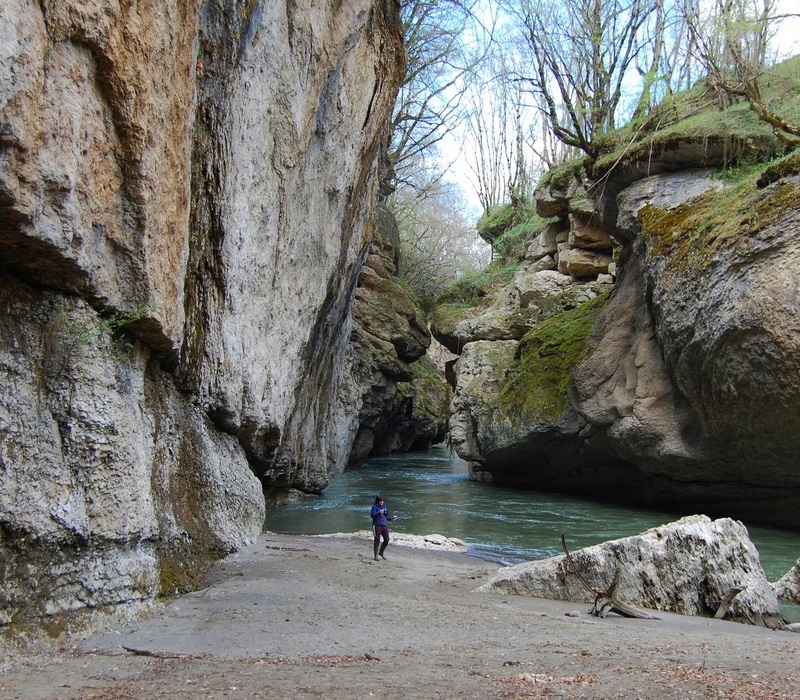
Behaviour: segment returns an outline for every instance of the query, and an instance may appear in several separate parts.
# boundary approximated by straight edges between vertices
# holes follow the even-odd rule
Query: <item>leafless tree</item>
[[[521,22],[534,71],[526,77],[531,89],[542,98],[553,133],[563,142],[593,156],[597,153],[595,137],[614,127],[618,108],[622,99],[625,82],[643,49],[642,29],[657,7],[649,0],[572,0],[566,3],[555,0],[522,0],[519,4],[511,2],[512,10]]]
[[[472,12],[478,0],[403,0],[401,9],[407,60],[406,74],[398,96],[390,125],[391,134],[390,161],[396,182],[411,185],[418,182],[416,169],[427,164],[440,142],[463,116],[462,97],[469,84],[472,72],[488,52],[484,34],[490,32]],[[431,179],[437,179],[441,173],[434,173]]]
[[[421,189],[418,185],[412,193],[403,190],[410,186],[401,184],[387,202],[394,214],[398,224],[401,245],[400,272],[424,304],[431,304],[439,293],[467,269],[482,269],[490,260],[491,249],[476,235],[474,222],[469,219],[468,208],[463,201],[462,193],[455,185],[439,182],[426,184],[424,196],[420,196]]]
[[[777,15],[775,0],[716,0],[705,12],[696,3],[687,7],[686,12],[688,26],[697,46],[700,59],[707,72],[707,81],[716,92],[723,107],[734,100],[746,99],[757,116],[770,125],[777,137],[788,147],[800,146],[800,124],[782,116],[768,104],[762,90],[762,80],[771,64],[770,42],[782,20],[800,15]]]
[[[693,34],[689,31],[687,9],[695,7],[700,0],[654,0],[651,12],[640,30],[643,49],[635,58],[635,67],[641,81],[638,101],[631,117],[635,119],[643,117],[669,94],[689,88],[700,77],[701,67],[695,57],[696,49]]]
[[[552,143],[552,136],[539,108],[533,103],[521,80],[519,67],[520,55],[513,45],[501,46],[497,42],[493,56],[482,65],[483,81],[473,84],[469,92],[470,108],[464,124],[473,186],[484,209],[506,202],[521,205],[530,199],[535,183],[545,166],[550,167],[567,155]]]

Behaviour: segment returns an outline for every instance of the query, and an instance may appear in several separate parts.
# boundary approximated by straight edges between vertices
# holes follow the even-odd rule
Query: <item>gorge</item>
[[[436,310],[432,335],[460,357],[451,372],[454,398],[425,353],[431,341],[425,316],[398,275],[397,233],[382,206],[387,124],[404,71],[402,28],[395,0],[242,0],[145,3],[92,0],[7,0],[0,13],[0,629],[20,632],[48,625],[56,634],[84,617],[192,588],[209,561],[247,545],[260,532],[265,514],[291,490],[317,494],[338,474],[370,455],[415,449],[449,437],[476,479],[529,488],[571,491],[665,506],[678,502],[799,530],[800,474],[796,466],[800,399],[797,240],[800,212],[800,163],[754,122],[757,137],[733,138],[721,120],[716,134],[667,138],[586,169],[581,163],[550,174],[538,191],[536,207],[548,225],[535,233],[515,277],[474,302]],[[681,229],[692,210],[741,201],[735,233],[710,225],[697,234]],[[776,161],[739,191],[708,170],[736,162]]]

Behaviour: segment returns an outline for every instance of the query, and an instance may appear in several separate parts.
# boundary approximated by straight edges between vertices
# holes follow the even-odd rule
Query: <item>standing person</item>
[[[373,524],[374,540],[374,559],[377,561],[379,557],[385,560],[384,552],[389,541],[389,535],[388,522],[395,520],[394,516],[389,516],[388,509],[386,508],[384,499],[382,495],[377,495],[374,503],[371,509],[371,515]],[[384,540],[381,544],[381,538]]]

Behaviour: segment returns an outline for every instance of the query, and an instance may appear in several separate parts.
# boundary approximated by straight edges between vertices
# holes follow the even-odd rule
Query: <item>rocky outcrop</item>
[[[704,516],[688,516],[676,522],[653,528],[637,536],[607,542],[570,553],[574,564],[589,585],[599,590],[605,590],[619,568],[620,580],[616,595],[622,601],[639,607],[688,615],[714,616],[732,588],[742,589],[732,600],[725,619],[761,625],[771,620],[780,620],[778,601],[762,569],[758,553],[741,523],[726,518],[713,521]],[[594,602],[594,598],[561,556],[530,562],[500,570],[480,590],[582,602]]]
[[[581,169],[552,178],[537,196],[538,212],[571,226],[571,239],[585,246],[609,236],[620,245],[613,293],[600,303],[567,304],[548,320],[543,315],[521,331],[520,342],[513,359],[506,354],[485,376],[495,387],[493,397],[469,396],[468,384],[481,386],[472,374],[457,382],[454,424],[469,426],[457,445],[460,456],[470,461],[473,478],[535,489],[575,492],[604,498],[732,517],[800,529],[800,474],[795,463],[800,437],[800,350],[795,267],[800,251],[800,179],[788,165],[759,186],[754,178],[727,185],[702,168],[635,179],[635,168],[625,168],[627,180],[617,173],[614,187],[599,188]],[[480,326],[479,310],[473,309],[445,328],[444,337],[466,355],[471,343],[490,336],[470,330]],[[553,228],[544,231],[532,247],[541,261],[553,255]],[[562,249],[557,270],[567,272]],[[594,286],[607,280],[601,273]]]
[[[781,600],[789,603],[800,604],[800,559],[793,568],[772,585],[777,596]]]
[[[399,238],[395,218],[386,208],[377,209],[373,240],[359,278],[353,314],[353,328],[348,355],[348,379],[350,386],[347,394],[353,420],[351,429],[354,435],[348,464],[358,464],[369,456],[426,448],[435,442],[443,442],[446,432],[450,389],[426,352],[432,340],[422,312],[411,291],[398,277]]]
[[[351,325],[349,312],[369,238],[380,146],[404,65],[396,3],[386,0],[119,3],[90,0],[27,3],[11,0],[0,9],[0,298],[0,622],[21,631],[29,621],[81,608],[102,609],[191,586],[203,562],[248,542],[260,529],[264,513],[262,486],[287,485],[309,491],[323,488],[333,465],[345,464],[352,444],[345,439],[353,408],[336,399]]]

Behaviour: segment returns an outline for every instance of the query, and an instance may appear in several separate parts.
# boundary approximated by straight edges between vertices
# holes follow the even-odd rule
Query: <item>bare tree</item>
[[[511,106],[505,88],[507,84],[501,79],[493,79],[478,86],[470,94],[471,107],[465,123],[466,129],[466,138],[470,151],[468,161],[474,187],[484,211],[503,202],[507,195],[508,183],[511,178],[508,161],[510,117]]]
[[[542,97],[552,131],[561,141],[582,151],[593,157],[597,155],[596,136],[615,127],[617,111],[623,96],[623,86],[643,47],[641,31],[656,6],[648,0],[572,0],[566,3],[555,0],[523,0],[519,8],[513,3],[513,11],[520,20],[535,72],[526,77],[531,89]]]
[[[460,191],[456,186],[446,183],[437,182],[426,185],[424,196],[420,196],[421,189],[417,186],[412,193],[404,191],[409,185],[401,185],[388,201],[397,221],[401,245],[400,272],[425,305],[431,305],[436,296],[468,269],[482,269],[490,260],[490,249],[476,234],[474,222],[470,221]]]
[[[531,104],[530,96],[519,79],[519,69],[514,65],[518,59],[513,46],[504,48],[496,44],[493,56],[484,63],[482,72],[486,77],[479,83],[474,83],[469,91],[470,109],[464,123],[468,148],[468,164],[472,174],[472,182],[484,210],[508,201],[518,206],[530,200],[535,182],[542,170],[542,165],[551,155],[551,145],[547,140],[550,131],[542,128],[544,124],[540,109]]]
[[[638,101],[632,115],[633,119],[644,117],[668,95],[690,87],[700,75],[700,67],[695,57],[696,48],[693,35],[689,30],[686,10],[696,6],[699,0],[654,0],[652,10],[640,31],[643,50],[639,52],[634,63],[641,82]]]
[[[770,63],[769,46],[780,21],[794,15],[777,15],[775,0],[716,0],[705,14],[697,4],[691,4],[686,11],[688,26],[695,40],[701,61],[707,72],[707,81],[716,91],[722,106],[739,99],[746,99],[759,118],[771,126],[777,138],[789,148],[800,145],[800,123],[790,121],[770,106],[764,96],[761,83]]]
[[[482,36],[487,30],[474,15],[472,11],[478,0],[405,0],[401,5],[401,9],[407,58],[406,74],[398,96],[390,125],[391,141],[389,156],[395,180],[409,185],[419,181],[412,170],[425,165],[441,140],[463,116],[462,96],[467,88],[472,72],[487,53],[487,45]],[[432,178],[437,179],[441,173],[433,173]]]

